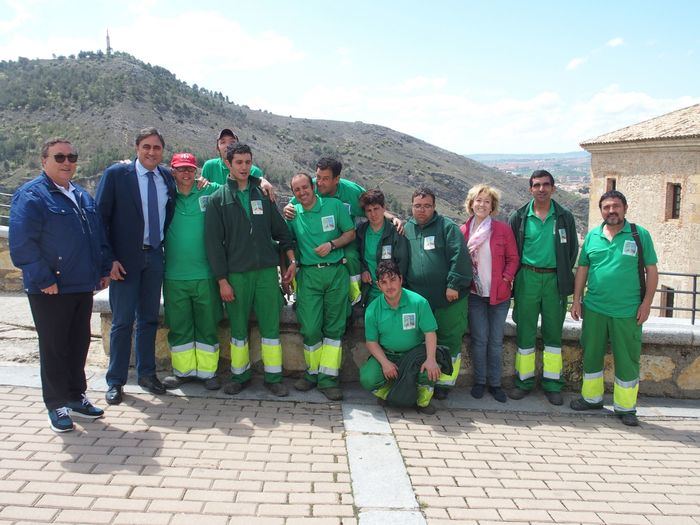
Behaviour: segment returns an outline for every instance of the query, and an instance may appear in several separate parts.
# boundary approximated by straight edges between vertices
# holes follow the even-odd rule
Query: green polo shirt
[[[555,237],[556,218],[554,212],[554,207],[550,202],[550,208],[546,218],[543,222],[535,213],[533,208],[534,199],[530,204],[526,218],[525,231],[525,236],[521,263],[541,268],[556,268]]]
[[[297,257],[301,266],[325,263],[336,263],[342,261],[344,254],[343,247],[330,252],[326,257],[322,257],[313,252],[316,247],[326,242],[337,239],[343,233],[354,229],[354,224],[344,204],[336,199],[326,199],[317,196],[317,201],[313,208],[305,211],[301,204],[295,204],[295,218],[288,222],[289,228],[296,240],[297,246]]]
[[[173,218],[166,232],[164,251],[165,258],[164,265],[164,278],[171,280],[193,280],[213,278],[206,254],[204,238],[205,224],[205,214],[209,196],[215,192],[220,186],[215,183],[211,183],[199,191],[195,185],[187,196],[177,192]]]
[[[637,247],[632,234],[629,222],[625,221],[623,228],[610,241],[605,237],[602,224],[587,234],[580,255],[578,265],[589,267],[587,291],[584,298],[585,307],[601,314],[616,318],[627,318],[636,317],[638,307],[641,303],[638,267]],[[642,245],[645,265],[657,265],[657,257],[651,237],[647,230],[637,225],[640,240]]]
[[[203,178],[221,185],[224,185],[229,175],[229,171],[221,157],[207,160],[203,165],[201,174]],[[261,169],[255,165],[251,165],[250,177],[263,178],[263,173]]]
[[[376,232],[369,226],[366,231],[364,243],[365,241],[364,251],[366,263],[374,285],[375,287],[377,262],[376,256],[379,244],[381,242],[384,231],[384,223],[381,228]]]
[[[250,221],[250,192],[249,190],[250,186],[248,186],[243,190],[238,189],[236,192],[236,195],[245,213]]]
[[[332,198],[337,199],[344,203],[353,221],[358,217],[364,217],[364,211],[360,205],[359,199],[360,195],[366,191],[363,187],[356,183],[343,178],[340,178],[336,192],[332,195],[325,195],[324,198]],[[297,198],[292,198],[290,204],[298,204]],[[314,177],[313,181],[315,190],[319,196],[316,186],[316,180]]]
[[[424,342],[426,333],[437,331],[437,323],[427,300],[418,294],[403,288],[398,307],[392,308],[387,302],[383,295],[368,306],[365,315],[365,324],[366,340],[379,343],[386,352],[403,353]]]

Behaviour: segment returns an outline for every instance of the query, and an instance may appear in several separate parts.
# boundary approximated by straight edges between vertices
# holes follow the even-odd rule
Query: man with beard
[[[651,238],[647,230],[624,219],[628,208],[625,196],[620,191],[612,190],[603,194],[598,203],[604,223],[587,234],[583,246],[575,279],[575,288],[571,314],[574,321],[583,318],[581,341],[583,349],[584,373],[581,398],[575,399],[569,404],[574,411],[602,408],[604,389],[604,356],[609,341],[613,352],[615,370],[614,397],[614,411],[626,426],[637,426],[636,403],[638,390],[642,324],[648,319],[652,302],[658,282],[657,258]],[[587,283],[588,288],[582,304],[581,298]]]

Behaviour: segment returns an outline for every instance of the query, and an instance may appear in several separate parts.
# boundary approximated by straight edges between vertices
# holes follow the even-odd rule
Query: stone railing
[[[641,376],[640,393],[648,395],[700,399],[700,326],[693,326],[674,319],[653,318],[644,325],[641,364]],[[286,375],[298,375],[304,370],[303,345],[295,313],[289,305],[283,308],[280,336],[283,348],[283,365]],[[579,341],[581,324],[567,318],[564,327],[562,352],[564,364],[563,376],[568,390],[579,390],[582,376],[582,353]],[[362,318],[356,318],[353,327],[343,339],[343,362],[341,376],[343,381],[358,381],[358,368],[365,362],[369,354],[364,344],[364,328]],[[102,291],[96,297],[94,310],[101,313],[104,354],[89,356],[93,364],[107,365],[111,322],[107,291]],[[509,315],[506,323],[503,360],[504,386],[512,385],[516,346],[515,337],[515,326]],[[156,351],[159,368],[170,370],[169,353],[167,343],[167,329],[161,325],[157,333]],[[230,358],[228,325],[225,319],[219,327],[219,340],[222,349],[220,371],[228,368]],[[472,383],[471,364],[468,351],[469,339],[467,335],[463,349],[463,359],[458,384],[463,385]],[[251,322],[251,361],[261,371],[260,338],[255,322]],[[612,388],[613,376],[612,355],[607,355],[605,359],[605,378],[607,390]],[[541,353],[538,352],[538,371],[541,371]]]
[[[13,292],[22,290],[22,276],[21,271],[13,266],[10,256],[8,241],[8,227],[0,224],[0,291],[9,291]]]

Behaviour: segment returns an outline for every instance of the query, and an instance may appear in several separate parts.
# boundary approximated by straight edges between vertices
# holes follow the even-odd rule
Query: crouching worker
[[[360,369],[360,383],[380,399],[380,404],[400,406],[417,406],[419,413],[434,414],[436,410],[430,403],[435,383],[442,373],[452,374],[452,360],[447,347],[437,347],[437,323],[427,300],[417,293],[402,288],[403,280],[397,264],[392,261],[382,261],[376,268],[376,282],[383,295],[368,306],[365,315],[366,346],[372,355]]]

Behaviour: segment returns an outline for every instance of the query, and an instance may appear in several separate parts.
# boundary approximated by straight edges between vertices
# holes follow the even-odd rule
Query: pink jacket
[[[492,219],[492,231],[490,241],[490,245],[492,260],[492,274],[490,296],[490,304],[492,305],[500,303],[510,298],[512,282],[519,267],[520,262],[515,237],[512,230],[508,224],[498,220]],[[466,242],[468,242],[472,216],[460,228]],[[507,282],[502,279],[506,278]]]

